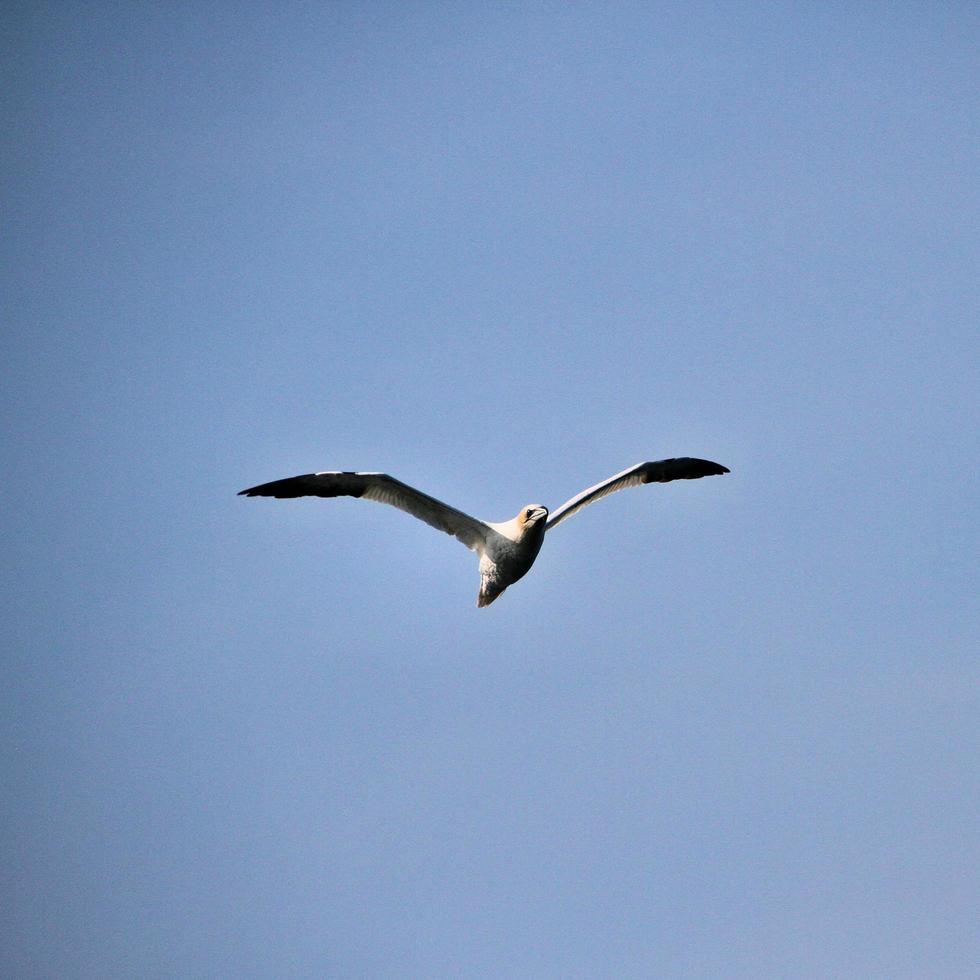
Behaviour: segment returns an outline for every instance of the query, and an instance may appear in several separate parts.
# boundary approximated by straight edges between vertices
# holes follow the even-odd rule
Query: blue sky
[[[976,528],[979,12],[968,3],[692,4],[218,4],[8,4],[3,29],[3,452],[6,480],[2,704],[4,892],[0,973],[19,977],[813,977],[950,978],[973,974],[979,960]],[[476,610],[477,562],[462,546],[396,511],[351,500],[243,500],[239,488],[315,469],[382,469],[486,520],[505,520],[530,500],[552,506],[631,463],[674,455],[706,456],[732,468],[725,478],[642,488],[604,500],[554,531],[530,575],[488,609]]]

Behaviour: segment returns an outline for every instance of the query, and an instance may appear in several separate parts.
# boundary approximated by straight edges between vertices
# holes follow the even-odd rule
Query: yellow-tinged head
[[[547,518],[549,513],[548,509],[541,505],[537,504],[529,504],[524,507],[517,516],[517,522],[525,534],[539,525],[543,525]]]

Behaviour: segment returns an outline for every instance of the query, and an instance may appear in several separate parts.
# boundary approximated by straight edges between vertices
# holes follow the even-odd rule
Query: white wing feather
[[[679,479],[697,479],[705,476],[729,473],[727,468],[711,461],[691,458],[674,458],[664,460],[639,463],[581,492],[551,513],[546,526],[550,530],[586,506],[610,494],[626,488],[653,482],[669,482]]]
[[[282,479],[241,491],[240,495],[285,498],[308,496],[330,497],[345,496],[359,497],[395,507],[456,538],[472,550],[481,552],[491,531],[485,523],[383,473],[322,472]]]

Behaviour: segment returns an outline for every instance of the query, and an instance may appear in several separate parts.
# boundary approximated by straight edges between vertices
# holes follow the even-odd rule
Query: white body
[[[542,546],[546,529],[547,509],[539,505],[530,505],[522,510],[518,516],[507,522],[486,524],[490,531],[480,552],[481,586],[477,604],[482,607],[489,604],[509,586],[525,575],[533,564]]]

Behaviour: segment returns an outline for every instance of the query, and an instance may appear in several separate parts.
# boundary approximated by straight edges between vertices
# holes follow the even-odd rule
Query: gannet
[[[577,494],[553,512],[539,504],[528,504],[511,520],[499,523],[480,521],[382,472],[326,471],[277,480],[240,491],[238,495],[289,498],[312,496],[328,498],[342,496],[357,497],[393,506],[456,538],[478,555],[481,585],[477,600],[478,607],[487,606],[529,571],[541,548],[546,533],[589,504],[621,489],[649,483],[661,483],[729,473],[729,469],[715,462],[693,458],[672,458],[658,461],[639,463]]]

